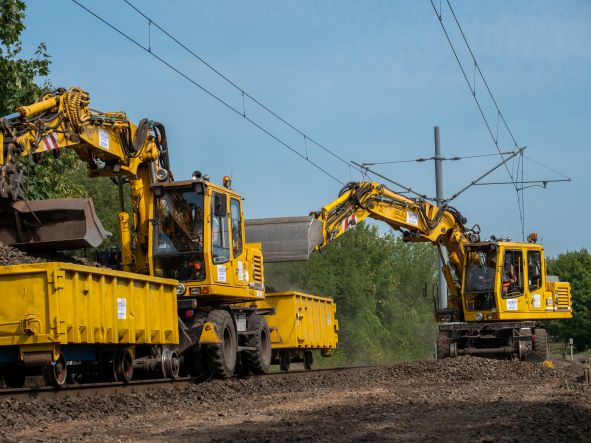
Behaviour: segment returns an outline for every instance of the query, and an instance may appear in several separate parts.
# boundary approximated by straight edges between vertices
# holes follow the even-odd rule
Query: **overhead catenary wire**
[[[516,149],[520,148],[502,112],[499,107],[495,98],[478,63],[471,47],[449,0],[446,1],[464,42],[468,49],[474,65],[474,75],[473,84],[471,84],[466,72],[448,32],[443,20],[443,16],[440,4],[440,10],[438,11],[433,0],[430,0],[432,6],[451,49],[479,111],[501,159],[504,159],[499,145],[498,128],[501,120]],[[497,112],[497,121],[496,136],[495,136],[476,93],[476,70],[484,84]],[[516,183],[517,180],[504,160],[503,164],[511,180],[514,184],[514,188],[516,192],[517,203],[523,240],[525,240],[525,212],[523,195],[523,189],[520,189]],[[523,174],[523,166],[522,157],[520,160],[521,174]],[[520,171],[518,166],[517,176]]]
[[[255,121],[247,115],[203,86],[188,75],[155,53],[151,47],[147,47],[88,8],[76,0],[71,1],[80,7],[113,30],[144,51],[162,63],[195,86],[230,110],[244,119],[286,148],[317,169],[342,185],[345,183],[316,162],[308,158],[292,146]],[[333,155],[350,165],[347,161],[339,157],[333,153]],[[307,139],[316,144],[313,139],[306,135]],[[354,169],[360,169],[353,165]],[[327,150],[327,148],[322,149]]]
[[[243,117],[246,117],[244,100],[247,98],[294,131],[315,145],[319,148],[349,167],[357,168],[345,159],[324,145],[318,142],[312,137],[264,104],[248,92],[242,87],[225,75],[202,57],[183,43],[128,0],[122,0],[152,25],[161,31],[165,35],[186,51],[188,53],[233,87],[242,95],[243,105]]]
[[[484,121],[488,131],[493,141],[498,152],[498,155],[502,157],[501,151],[499,145],[498,139],[494,134],[478,98],[476,93],[475,86],[471,84],[463,65],[460,59],[443,21],[442,12],[438,11],[433,1],[434,0],[430,0],[431,4],[433,8],[448,42],[469,89],[474,99],[480,113]],[[510,177],[511,181],[515,181],[512,173],[505,162],[505,167],[507,172]],[[470,53],[475,64],[477,67],[477,62],[470,48]],[[501,114],[495,100],[494,102],[498,112],[497,115]],[[512,136],[517,150],[519,147]],[[483,76],[479,68],[477,68],[482,78]],[[490,88],[487,87],[488,92],[492,95]],[[449,7],[451,8],[449,1],[447,1]],[[456,22],[459,27],[459,23],[456,18]],[[503,122],[506,122],[503,117]]]
[[[490,154],[472,155],[462,156],[442,157],[438,158],[434,156],[428,157],[405,160],[386,161],[380,162],[365,162],[361,164],[364,166],[384,165],[388,164],[411,163],[416,162],[418,163],[422,162],[438,160],[445,161],[457,161],[466,159],[481,158],[495,156],[499,153],[492,153]],[[513,151],[507,151],[500,154],[504,155],[508,155],[513,154]]]

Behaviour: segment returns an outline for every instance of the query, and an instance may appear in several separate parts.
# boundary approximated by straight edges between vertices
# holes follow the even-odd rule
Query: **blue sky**
[[[441,126],[443,156],[495,153],[495,149],[428,1],[237,1],[134,1],[136,5],[175,36],[259,100],[347,160],[363,162],[401,160],[433,155],[433,125]],[[92,107],[105,111],[125,110],[135,122],[144,117],[161,121],[167,126],[173,171],[180,180],[198,168],[220,183],[223,175],[232,174],[234,187],[245,197],[245,214],[250,218],[308,214],[335,198],[341,186],[290,152],[67,0],[28,2],[24,54],[31,54],[38,42],[45,42],[52,57],[50,81],[57,86],[80,85],[91,92]],[[572,178],[573,182],[551,184],[547,189],[535,188],[525,191],[526,232],[538,231],[549,255],[591,246],[585,221],[591,218],[590,192],[591,54],[591,3],[582,1],[456,1],[452,3],[493,92],[519,144],[527,146],[526,155]],[[472,188],[453,203],[472,223],[478,223],[486,236],[493,234],[520,239],[520,224],[515,195],[510,186]],[[242,107],[242,96],[152,28],[151,45],[155,52],[237,107]],[[146,45],[148,41],[148,23],[120,0],[80,1]],[[432,162],[378,166],[377,171],[429,195],[435,194]],[[496,157],[444,163],[445,193],[451,194],[496,163]],[[246,103],[246,113],[305,154],[304,139]],[[308,144],[308,155],[343,181],[362,177]],[[525,179],[561,177],[526,159]],[[507,172],[501,168],[489,180],[507,181]],[[512,150],[508,137],[500,132],[501,149]],[[484,108],[496,126],[495,114],[485,99]],[[449,13],[443,10],[448,29],[454,30]],[[458,48],[462,48],[456,31],[451,34]],[[465,49],[459,55],[469,65]],[[477,92],[483,92],[483,84],[476,82]]]

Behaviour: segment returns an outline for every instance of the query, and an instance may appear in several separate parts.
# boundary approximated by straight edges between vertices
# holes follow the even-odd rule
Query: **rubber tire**
[[[547,332],[548,331],[544,328],[539,327],[534,329],[535,340],[532,345],[532,349],[531,360],[534,361],[541,362],[549,359],[549,346]]]
[[[440,331],[437,337],[437,360],[445,359],[451,357],[450,352],[450,338],[449,333]]]
[[[232,318],[228,312],[223,310],[212,310],[208,316],[208,321],[213,323],[219,336],[222,340],[222,344],[210,344],[205,347],[205,354],[207,367],[215,378],[223,379],[230,378],[234,373],[238,356],[237,349],[237,337],[235,327]]]
[[[249,336],[246,346],[255,347],[256,351],[246,350],[242,351],[242,362],[246,368],[254,374],[264,374],[268,372],[270,367],[272,354],[270,333],[267,321],[265,317],[253,313],[248,320],[248,331],[255,331],[254,335]]]
[[[311,350],[305,350],[304,353],[303,364],[304,362],[304,368],[307,370],[312,370],[313,362],[313,354]]]
[[[279,360],[280,370],[284,372],[288,372],[289,370],[291,361],[289,351],[283,350],[281,350],[279,356]]]
[[[4,382],[7,388],[22,388],[24,385],[26,376],[23,368],[19,367],[9,372],[4,375]]]

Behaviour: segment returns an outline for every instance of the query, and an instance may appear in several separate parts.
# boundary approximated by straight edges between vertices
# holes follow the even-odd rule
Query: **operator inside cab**
[[[522,295],[522,281],[523,281],[521,261],[521,251],[506,251],[505,253],[503,270],[502,289],[502,293],[503,297],[510,297]]]

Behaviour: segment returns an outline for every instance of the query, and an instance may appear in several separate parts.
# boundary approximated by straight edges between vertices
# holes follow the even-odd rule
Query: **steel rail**
[[[0,399],[7,398],[22,400],[37,399],[75,397],[94,397],[119,393],[127,394],[144,392],[157,387],[170,386],[181,386],[208,382],[214,379],[203,380],[195,377],[183,377],[175,379],[134,380],[126,384],[122,382],[108,382],[68,385],[58,388],[47,386],[39,386],[23,388],[0,388]],[[284,372],[282,371],[236,378],[238,380],[243,380],[251,378],[264,377],[290,376],[328,372],[341,372],[359,369],[365,369],[383,367],[383,365],[366,365],[358,366],[323,368],[308,370],[303,369]]]

